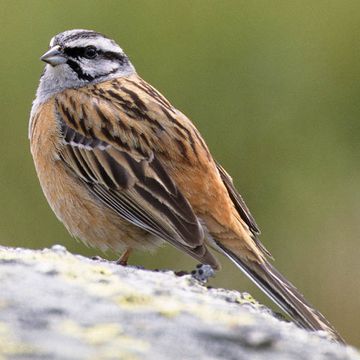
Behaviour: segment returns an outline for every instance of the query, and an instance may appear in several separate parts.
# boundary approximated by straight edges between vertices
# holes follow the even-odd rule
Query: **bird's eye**
[[[97,55],[97,51],[95,47],[93,46],[87,46],[84,50],[84,57],[88,59],[94,59]]]

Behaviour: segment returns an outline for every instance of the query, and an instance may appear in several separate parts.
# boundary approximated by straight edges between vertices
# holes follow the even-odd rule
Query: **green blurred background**
[[[70,28],[88,28],[102,32],[115,39],[130,56],[140,75],[160,90],[198,126],[215,156],[231,174],[262,229],[262,240],[276,258],[276,266],[291,279],[313,304],[323,312],[350,343],[360,346],[360,319],[359,310],[360,288],[360,248],[359,244],[360,222],[360,1],[75,1],[7,1],[1,0],[0,66],[1,76],[0,195],[2,203],[0,211],[0,244],[36,248],[48,247],[55,243],[64,244],[70,251],[88,255],[98,254],[71,238],[52,213],[43,196],[37,180],[29,150],[27,135],[28,115],[43,65],[38,58],[47,49],[50,38],[57,33]],[[138,254],[130,261],[152,268],[192,269],[196,263],[187,256],[181,254],[167,246],[154,255]],[[250,292],[261,301],[269,303],[236,268],[223,259],[226,265],[213,284]],[[108,258],[115,259],[115,254],[108,253]]]

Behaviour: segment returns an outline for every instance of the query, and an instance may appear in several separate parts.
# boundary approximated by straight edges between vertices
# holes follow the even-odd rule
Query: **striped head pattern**
[[[122,49],[114,41],[95,31],[77,29],[79,30],[71,30],[60,33],[51,39],[49,49],[40,59],[47,63],[41,79],[37,94],[37,98],[40,103],[46,101],[50,96],[69,88],[78,88],[91,83],[95,83],[105,81],[114,78],[134,74],[135,70],[129,59]]]

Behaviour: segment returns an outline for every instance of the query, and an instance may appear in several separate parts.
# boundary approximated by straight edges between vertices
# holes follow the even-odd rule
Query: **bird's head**
[[[46,94],[59,92],[68,88],[78,88],[90,84],[105,81],[115,77],[128,76],[136,72],[128,57],[116,42],[95,31],[78,29],[66,31],[58,34],[51,39],[49,49],[40,59],[47,63],[41,81],[40,87]]]

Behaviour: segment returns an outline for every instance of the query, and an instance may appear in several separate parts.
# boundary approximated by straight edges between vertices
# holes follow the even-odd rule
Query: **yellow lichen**
[[[64,334],[77,339],[89,345],[92,345],[97,354],[93,356],[93,359],[97,359],[101,357],[101,359],[122,359],[133,360],[141,358],[140,354],[146,353],[150,347],[150,346],[147,342],[133,338],[125,334],[121,326],[117,323],[102,323],[91,326],[82,326],[70,320],[66,320],[57,324],[57,330]]]
[[[19,341],[12,335],[11,330],[8,325],[4,323],[0,323],[0,349],[1,353],[0,356],[0,360],[4,359],[7,357],[1,358],[1,356],[14,355],[22,355],[38,353],[40,352],[32,346],[28,344],[22,343]]]

